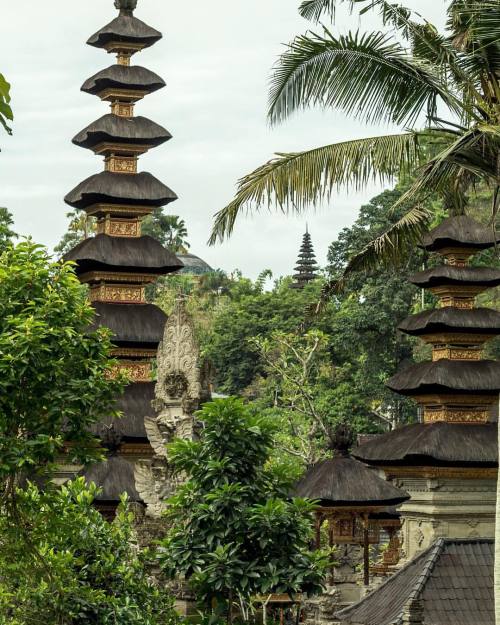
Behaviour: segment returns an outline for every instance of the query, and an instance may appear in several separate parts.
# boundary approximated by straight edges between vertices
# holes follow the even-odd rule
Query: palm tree
[[[177,216],[164,214],[162,208],[156,208],[152,214],[144,219],[142,226],[142,233],[149,235],[156,239],[174,253],[186,253],[190,246],[187,240],[188,232],[185,222]]]
[[[299,109],[316,106],[341,110],[364,122],[388,122],[405,128],[404,132],[327,145],[301,152],[281,153],[240,180],[235,199],[217,214],[210,240],[211,244],[231,234],[238,215],[243,211],[274,205],[283,212],[300,212],[310,205],[329,198],[339,187],[360,189],[370,181],[389,182],[395,177],[402,178],[416,173],[413,183],[397,204],[407,208],[400,220],[350,260],[343,277],[356,270],[371,268],[379,261],[398,261],[428,227],[432,214],[423,201],[432,193],[440,193],[449,212],[461,214],[466,208],[467,191],[484,182],[492,189],[492,216],[496,216],[500,195],[500,0],[453,0],[449,2],[446,33],[442,34],[431,24],[407,8],[382,0],[349,0],[351,7],[359,4],[363,13],[372,8],[379,11],[384,24],[395,30],[399,38],[380,32],[337,35],[324,27],[321,34],[310,32],[295,38],[279,59],[272,76],[268,117],[273,125],[282,122]],[[316,20],[325,14],[332,16],[336,5],[344,0],[305,0],[299,9],[303,16]]]
[[[309,205],[329,197],[340,186],[360,188],[370,180],[385,181],[417,172],[409,189],[397,203],[408,208],[400,220],[350,260],[343,275],[369,267],[381,260],[397,261],[426,229],[432,215],[422,202],[431,194],[438,191],[450,213],[465,213],[467,193],[480,184],[491,188],[491,220],[494,226],[500,199],[500,0],[449,0],[446,33],[441,33],[430,23],[409,9],[383,0],[347,0],[352,7],[359,5],[362,13],[372,9],[379,11],[384,24],[393,28],[399,38],[378,32],[337,36],[325,27],[321,34],[309,32],[296,38],[280,58],[273,74],[270,95],[269,118],[273,124],[282,122],[299,109],[315,106],[339,109],[365,122],[388,122],[406,129],[401,133],[333,144],[302,152],[277,154],[275,158],[241,179],[234,200],[217,214],[210,242],[231,234],[238,214],[244,209],[275,205],[283,212],[299,212]],[[304,0],[300,8],[302,16],[318,21],[324,14],[334,18],[335,6],[344,0]],[[495,622],[500,625],[500,483],[499,479],[495,549]],[[430,153],[421,146],[431,144]]]

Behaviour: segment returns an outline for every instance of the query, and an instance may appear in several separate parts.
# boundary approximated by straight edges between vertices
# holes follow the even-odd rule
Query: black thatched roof
[[[166,129],[147,118],[141,116],[130,118],[121,117],[113,114],[107,114],[90,124],[73,138],[72,142],[82,148],[92,149],[99,144],[105,142],[116,144],[138,144],[150,147],[155,147],[169,140],[172,136]]]
[[[127,43],[140,44],[145,48],[152,45],[162,38],[162,34],[135,17],[131,16],[120,15],[89,38],[87,42],[88,45],[99,48],[105,48],[108,43],[113,42],[123,42]]]
[[[398,329],[410,335],[419,335],[437,332],[453,332],[481,334],[496,334],[500,329],[500,312],[486,308],[477,308],[468,310],[464,310],[453,307],[445,307],[441,308],[429,310],[410,316],[400,323]]]
[[[125,347],[136,347],[155,348],[162,339],[164,327],[167,317],[161,309],[152,304],[121,304],[94,302],[93,306],[96,312],[96,316],[93,327],[107,327],[113,332],[113,344]]]
[[[100,234],[94,237],[89,238],[80,243],[64,256],[64,260],[77,262],[76,273],[80,274],[88,271],[99,270],[111,271],[116,270],[131,272],[143,272],[161,275],[175,271],[183,266],[174,254],[165,248],[155,239],[149,236],[133,238],[112,237],[104,234]]]
[[[494,557],[494,540],[474,538],[468,539],[450,539],[440,538],[430,547],[414,558],[372,592],[356,603],[336,613],[333,618],[344,625],[403,625],[405,607],[415,603],[424,610],[421,622],[427,625],[495,625],[493,589]]]
[[[155,413],[152,407],[152,402],[155,397],[155,382],[146,382],[144,383],[134,383],[127,385],[124,392],[117,401],[116,408],[122,413],[122,417],[118,418],[114,418],[110,417],[102,420],[92,428],[93,434],[100,435],[107,429],[112,428],[123,442],[147,442],[148,440],[144,422],[145,417],[153,417]]]
[[[495,244],[495,239],[500,242],[500,236],[497,232],[496,237],[492,228],[483,225],[467,216],[464,215],[447,218],[441,224],[432,230],[424,237],[420,246],[430,251],[436,251],[448,247],[462,247],[464,246],[477,249],[483,249],[491,247]]]
[[[84,92],[95,95],[100,93],[105,90],[110,88],[124,90],[143,91],[147,93],[152,93],[164,87],[165,83],[163,79],[155,73],[148,69],[137,65],[126,66],[115,64],[100,71],[85,81],[81,88]]]
[[[179,273],[200,275],[213,272],[213,268],[208,265],[204,260],[199,257],[195,255],[190,253],[184,254],[177,254],[177,256],[183,263],[184,267]]]
[[[354,459],[347,456],[339,456],[325,460],[310,468],[296,486],[294,495],[320,501],[321,505],[328,506],[387,506],[396,505],[408,499],[409,495],[400,489],[396,488],[380,477],[371,469]]]
[[[500,270],[486,267],[464,267],[449,265],[442,265],[414,274],[409,278],[410,282],[422,288],[445,285],[469,285],[490,287],[494,287],[500,284]]]
[[[484,393],[497,393],[500,389],[500,362],[484,360],[480,361],[461,361],[442,359],[432,362],[424,362],[408,366],[389,379],[386,385],[393,391],[410,396],[418,394],[442,391],[450,391]]]
[[[104,462],[91,465],[83,469],[81,473],[85,478],[88,483],[93,482],[102,488],[102,493],[95,499],[99,503],[118,503],[120,499],[120,495],[126,491],[131,501],[136,502],[142,501],[135,487],[134,469],[132,464],[123,458],[117,455],[112,455]]]
[[[177,199],[177,195],[170,189],[151,174],[146,172],[142,172],[134,175],[127,175],[105,171],[87,178],[66,195],[65,202],[75,208],[83,209],[98,203],[122,204],[159,207],[167,204]]]
[[[498,465],[497,423],[488,423],[480,424],[436,422],[412,424],[381,435],[352,450],[352,455],[366,463],[378,465],[415,465],[486,466],[493,467]]]

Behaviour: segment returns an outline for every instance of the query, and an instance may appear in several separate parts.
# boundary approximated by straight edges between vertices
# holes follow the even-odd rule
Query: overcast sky
[[[149,171],[178,193],[179,199],[167,209],[186,220],[192,251],[214,266],[230,271],[238,268],[253,278],[264,268],[271,268],[276,276],[291,273],[307,219],[320,264],[325,264],[328,246],[340,230],[354,221],[360,205],[379,191],[375,186],[359,194],[341,194],[333,198],[330,206],[296,219],[266,212],[239,220],[232,239],[211,249],[206,244],[214,213],[232,199],[237,179],[270,158],[275,151],[293,151],[343,140],[382,133],[392,129],[363,126],[336,112],[302,112],[278,128],[270,129],[266,122],[267,87],[270,70],[283,45],[312,26],[297,14],[298,0],[197,0],[177,3],[169,0],[139,0],[136,16],[164,33],[164,39],[132,60],[162,75],[168,87],[147,97],[136,108],[137,114],[146,116],[166,127],[174,135],[171,141],[141,158],[139,169]],[[83,80],[114,62],[114,57],[84,44],[89,36],[116,16],[112,0],[18,0],[3,5],[0,32],[0,70],[12,84],[12,103],[15,113],[14,136],[0,135],[0,203],[13,211],[17,231],[53,248],[66,229],[64,195],[86,177],[102,170],[101,160],[88,151],[73,146],[70,139],[87,124],[108,112],[108,107],[96,97],[79,92]],[[442,0],[413,0],[410,4],[430,20],[442,24],[445,4]],[[335,30],[378,27],[375,17],[364,18],[360,26],[358,19],[340,12]]]

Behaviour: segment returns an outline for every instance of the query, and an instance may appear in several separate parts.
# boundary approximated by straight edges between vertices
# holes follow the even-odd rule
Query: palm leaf
[[[462,104],[442,81],[442,76],[431,64],[408,57],[404,49],[388,35],[378,32],[359,35],[358,33],[335,37],[326,28],[323,36],[311,33],[297,37],[280,58],[271,80],[269,115],[272,122],[280,122],[297,109],[313,105],[338,108],[367,122],[388,122],[411,125],[424,109],[429,117],[436,114],[436,105],[439,97],[455,114],[462,114]]]
[[[299,7],[299,12],[301,16],[309,20],[318,21],[323,14],[326,14],[333,18],[335,14],[335,10],[338,0],[304,0]]]
[[[382,234],[374,239],[357,254],[351,258],[340,277],[330,281],[323,287],[319,301],[309,309],[309,313],[319,313],[333,296],[342,292],[352,275],[359,272],[373,271],[377,266],[399,266],[403,259],[409,255],[427,231],[433,217],[433,212],[421,206],[417,205],[409,209],[404,216]]]
[[[276,157],[240,180],[236,196],[231,203],[217,213],[209,242],[211,245],[232,233],[238,215],[244,210],[259,209],[265,205],[269,210],[274,203],[283,213],[300,212],[308,206],[329,197],[332,191],[341,187],[360,189],[369,181],[388,182],[395,176],[409,174],[420,161],[420,151],[417,133],[397,134],[350,141],[328,145],[302,152],[290,153],[278,153]]]

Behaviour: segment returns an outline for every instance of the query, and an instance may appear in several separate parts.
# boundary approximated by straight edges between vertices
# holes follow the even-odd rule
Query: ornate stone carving
[[[148,438],[155,454],[152,461],[141,462],[136,465],[136,488],[147,505],[147,514],[153,517],[160,516],[165,506],[165,499],[173,493],[182,480],[182,476],[173,476],[168,463],[167,446],[174,438],[195,439],[200,426],[193,414],[205,400],[210,399],[210,393],[207,367],[203,364],[196,339],[193,322],[186,309],[184,300],[179,299],[166,323],[163,340],[160,344],[157,357],[157,381],[153,406],[157,414],[144,420]]]

